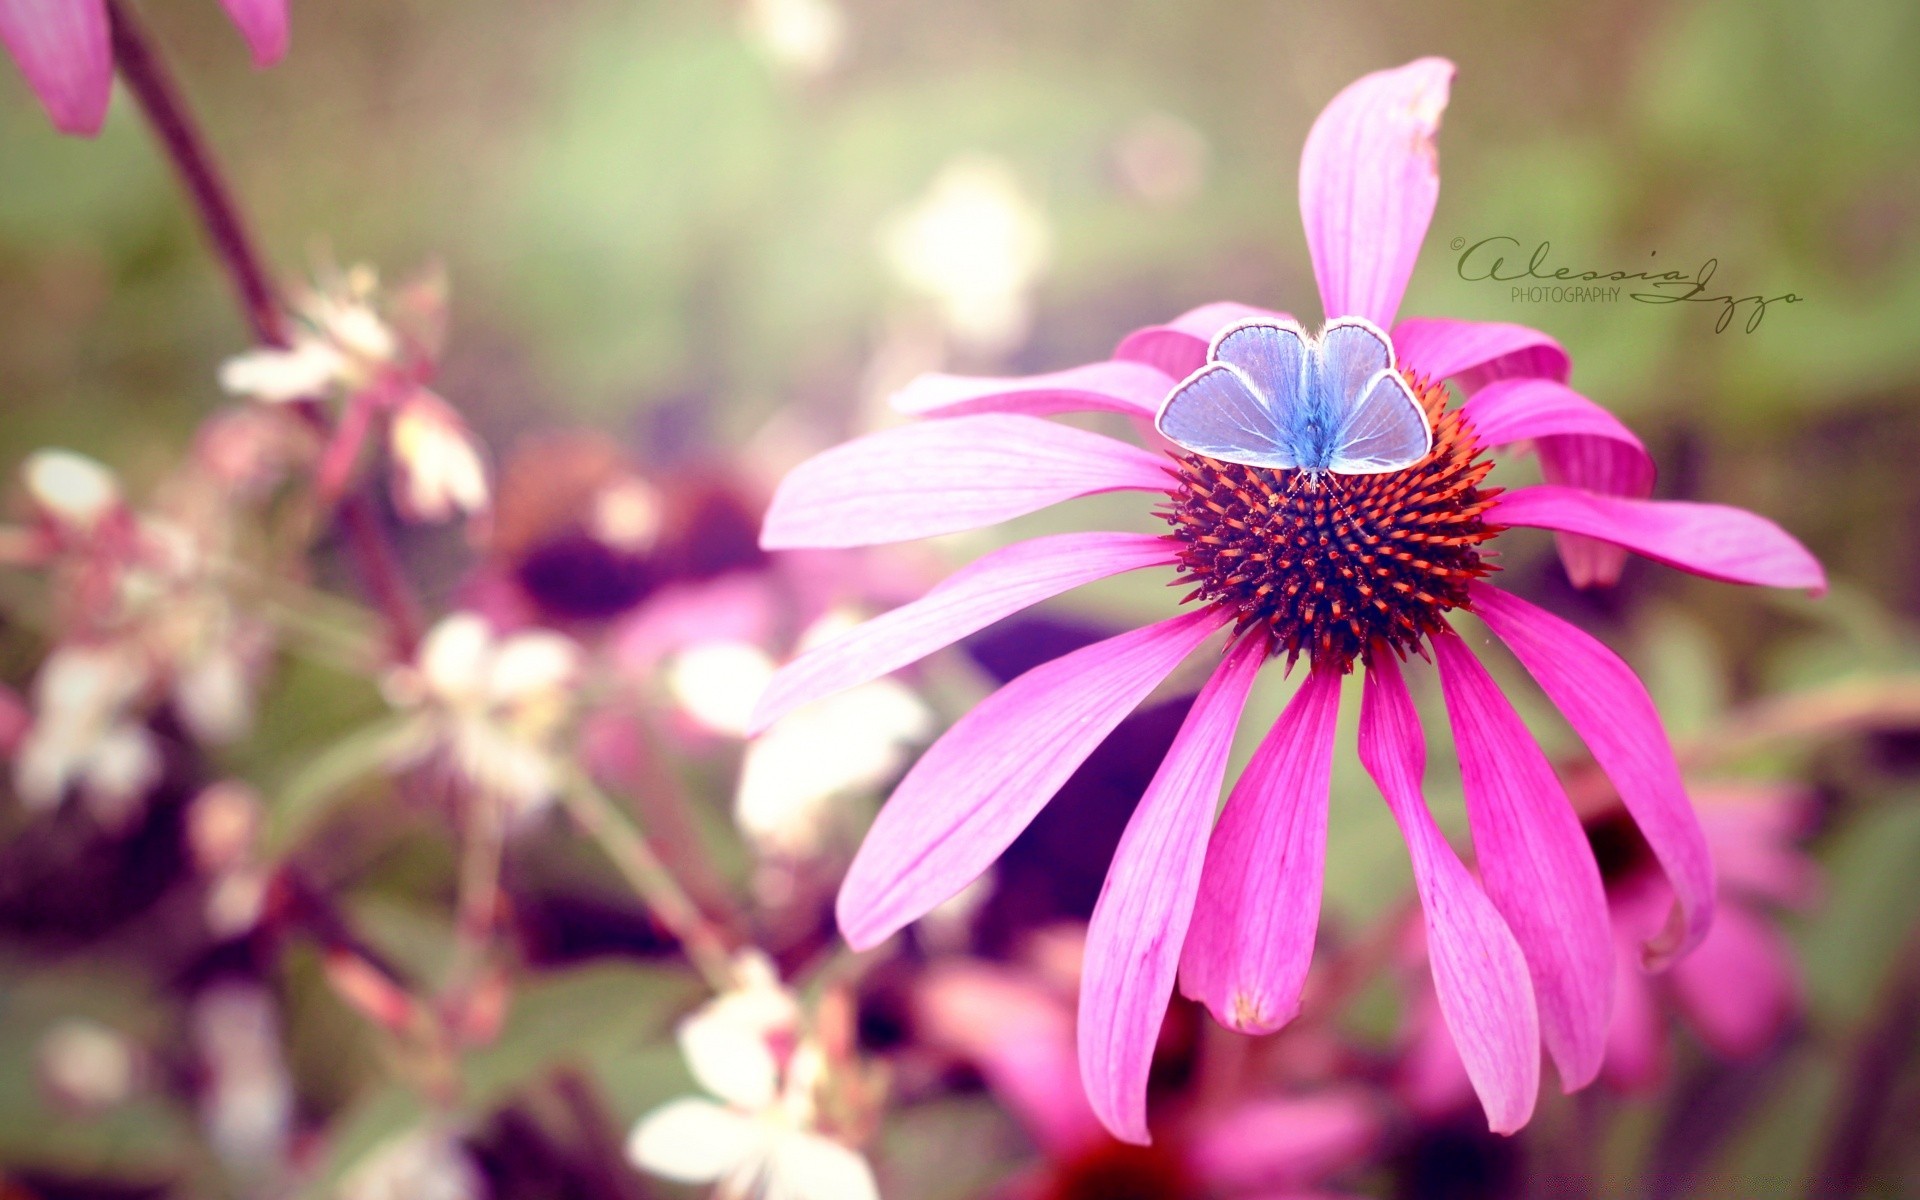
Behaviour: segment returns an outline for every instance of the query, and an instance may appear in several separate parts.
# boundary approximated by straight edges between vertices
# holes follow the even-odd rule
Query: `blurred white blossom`
[[[936,302],[952,335],[987,350],[1005,349],[1022,339],[1029,325],[1030,292],[1050,260],[1051,235],[1043,213],[1022,187],[1013,169],[999,158],[971,154],[955,159],[943,168],[919,201],[887,222],[881,232],[881,247],[887,263],[902,283]]]
[[[425,389],[417,389],[396,407],[389,424],[389,449],[393,463],[393,494],[397,510],[415,521],[438,522],[460,515],[472,515],[484,511],[490,502],[490,491],[479,443],[458,414],[446,403]]]
[[[487,1194],[485,1182],[472,1158],[456,1138],[442,1131],[420,1129],[395,1137],[378,1147],[342,1181],[337,1194],[340,1200],[479,1200]]]
[[[47,517],[80,533],[89,532],[122,505],[122,494],[117,481],[110,470],[95,460],[65,449],[49,448],[36,451],[23,463],[22,474],[27,492],[37,506]]]
[[[798,999],[779,983],[770,961],[751,951],[736,964],[737,986],[707,1004],[680,1024],[679,1043],[690,1072],[711,1097],[691,1096],[672,1101],[648,1114],[635,1126],[628,1143],[629,1158],[643,1170],[678,1182],[713,1185],[720,1200],[877,1200],[879,1192],[865,1158],[820,1130],[820,1090],[828,1083],[826,1059],[818,1043],[805,1035]]]
[[[69,1018],[57,1022],[40,1038],[36,1058],[41,1083],[59,1105],[91,1115],[127,1101],[136,1085],[139,1062],[133,1046],[122,1034],[87,1018]]]
[[[498,636],[478,613],[460,612],[441,620],[423,639],[414,664],[397,670],[388,680],[387,693],[395,704],[418,711],[417,735],[402,742],[401,765],[411,765],[438,754],[471,784],[501,799],[522,815],[540,809],[556,795],[562,776],[560,736],[574,714],[573,692],[582,668],[581,647],[570,638],[550,630],[529,630]]]
[[[244,1177],[260,1175],[283,1161],[292,1118],[294,1092],[281,1049],[278,1011],[271,995],[257,983],[217,983],[200,994],[193,1006],[193,1035],[206,1079],[201,1096],[201,1116],[210,1141],[228,1167]]]
[[[747,35],[775,65],[797,77],[811,78],[828,72],[842,60],[847,42],[847,18],[836,0],[747,0],[742,20]]]

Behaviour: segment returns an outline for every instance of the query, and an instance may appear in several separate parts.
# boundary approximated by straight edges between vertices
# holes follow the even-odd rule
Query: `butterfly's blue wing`
[[[1166,399],[1156,419],[1156,428],[1167,438],[1186,449],[1222,461],[1285,469],[1296,465],[1292,451],[1265,400],[1241,371],[1225,362],[1206,365],[1183,382]]]
[[[1306,365],[1310,356],[1308,337],[1298,325],[1290,321],[1248,321],[1227,328],[1217,336],[1210,350],[1208,361],[1226,363],[1240,371],[1276,416],[1283,416],[1292,407],[1300,388],[1306,383]]]
[[[1317,341],[1311,366],[1316,400],[1332,414],[1322,467],[1341,474],[1372,474],[1404,469],[1423,458],[1431,448],[1432,434],[1425,412],[1395,368],[1390,340],[1379,328],[1362,318],[1346,317],[1330,322]]]
[[[1306,335],[1292,322],[1253,321],[1230,327],[1217,336],[1209,351],[1209,364],[1180,385],[1165,402],[1156,424],[1162,434],[1185,448],[1224,461],[1286,470],[1299,465],[1297,446],[1287,423],[1305,384],[1309,350]]]
[[[1432,448],[1432,432],[1427,416],[1407,383],[1395,370],[1380,371],[1363,389],[1359,403],[1353,408],[1337,438],[1337,445],[1329,469],[1340,474],[1377,474],[1405,469],[1425,458]]]

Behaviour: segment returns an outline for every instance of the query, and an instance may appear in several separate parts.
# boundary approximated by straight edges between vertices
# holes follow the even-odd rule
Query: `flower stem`
[[[269,346],[284,346],[288,343],[284,315],[242,218],[174,82],[141,27],[121,0],[109,0],[113,55],[121,78],[138,102],[190,196],[217,259],[225,268],[256,339]]]
[[[255,340],[271,347],[290,345],[286,315],[255,243],[207,144],[157,50],[123,0],[108,0],[114,57],[120,77],[137,100],[182,183],[215,256],[227,274]],[[381,519],[365,495],[347,496],[337,509],[347,544],[369,593],[389,620],[396,657],[410,658],[422,628],[419,608]],[[324,440],[329,431],[330,420],[313,404],[300,404],[299,409]]]
[[[575,772],[562,791],[563,802],[578,823],[599,845],[660,922],[680,941],[690,960],[715,991],[727,991],[734,985],[731,958],[726,942],[651,848],[629,816],[583,772]]]

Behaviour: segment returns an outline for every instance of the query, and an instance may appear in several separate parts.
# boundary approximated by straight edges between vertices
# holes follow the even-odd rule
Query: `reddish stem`
[[[257,248],[206,143],[157,51],[122,0],[108,0],[115,60],[121,78],[140,105],[187,192],[216,257],[230,279],[255,338],[265,345],[283,347],[289,344],[286,317]],[[380,516],[366,495],[345,497],[337,510],[347,545],[370,596],[387,616],[397,657],[411,657],[421,629],[420,609]],[[324,442],[332,424],[316,405],[299,406]]]
[[[283,312],[242,218],[166,68],[121,0],[109,0],[113,53],[120,76],[145,113],[189,195],[217,258],[225,267],[257,340],[272,347],[288,344]]]

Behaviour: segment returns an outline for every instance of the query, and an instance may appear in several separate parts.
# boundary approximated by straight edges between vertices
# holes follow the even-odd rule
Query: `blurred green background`
[[[1574,385],[1636,428],[1663,468],[1658,495],[1743,505],[1776,519],[1824,558],[1836,586],[1820,603],[1710,584],[1635,563],[1618,592],[1583,599],[1564,587],[1543,538],[1502,542],[1511,575],[1603,626],[1647,676],[1682,739],[1730,703],[1920,662],[1920,166],[1920,7],[1905,0],[1619,5],[1501,0],[1462,5],[845,0],[834,27],[766,31],[766,6],[577,0],[294,0],[294,50],[282,67],[255,73],[212,0],[151,0],[138,6],[167,50],[278,269],[291,278],[326,260],[378,263],[390,278],[437,259],[452,278],[455,326],[441,389],[503,453],[524,431],[562,423],[601,426],[658,464],[714,456],[782,463],[875,422],[880,394],[920,368],[1020,374],[1102,358],[1123,333],[1213,299],[1319,314],[1294,194],[1300,142],[1324,101],[1360,73],[1434,53],[1460,66],[1440,140],[1441,202],[1402,313],[1522,322],[1552,333],[1574,356]],[[0,89],[0,465],[50,443],[94,453],[139,483],[157,476],[219,399],[213,370],[246,336],[142,124],[122,96],[97,144],[56,137],[10,67]],[[1817,847],[1833,878],[1829,902],[1795,931],[1807,956],[1814,1014],[1762,1108],[1715,1166],[1711,1195],[1782,1194],[1809,1169],[1834,1084],[1920,904],[1909,866],[1920,853],[1912,745],[1897,740],[1769,755],[1747,767],[1799,776],[1837,798]],[[1449,240],[1552,241],[1554,263],[1605,270],[1718,259],[1716,284],[1804,301],[1772,307],[1758,330],[1715,333],[1711,307],[1513,303],[1504,287],[1459,279]],[[901,233],[953,171],[988,184],[1014,231],[989,330],[956,323],[899,260]],[[1363,915],[1405,870],[1376,805],[1335,819],[1334,914]],[[1094,592],[1094,609],[1145,612],[1160,596],[1118,588]]]

